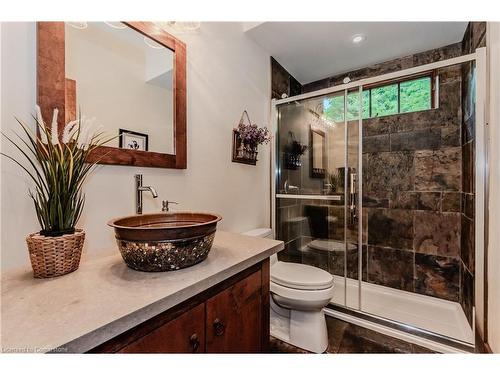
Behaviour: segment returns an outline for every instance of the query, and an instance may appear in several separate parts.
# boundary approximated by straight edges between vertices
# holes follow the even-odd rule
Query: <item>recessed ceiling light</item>
[[[352,37],[352,43],[357,44],[361,43],[362,42],[366,39],[366,36],[362,34],[357,34]]]

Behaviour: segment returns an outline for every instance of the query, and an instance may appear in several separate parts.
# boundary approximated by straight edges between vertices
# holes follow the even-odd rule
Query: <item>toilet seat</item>
[[[330,289],[333,285],[333,276],[329,273],[316,267],[302,264],[287,262],[278,262],[271,267],[270,277],[271,282],[279,285],[283,287],[288,288],[306,291],[312,291]]]
[[[328,289],[312,290],[304,290],[291,288],[283,286],[274,282],[270,282],[270,289],[271,293],[277,296],[282,297],[294,302],[289,306],[285,306],[288,308],[292,308],[302,306],[308,306],[308,309],[321,308],[327,305],[329,301],[333,298],[333,293],[334,287],[332,284]]]

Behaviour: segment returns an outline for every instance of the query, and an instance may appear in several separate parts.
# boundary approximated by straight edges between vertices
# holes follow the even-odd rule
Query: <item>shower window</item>
[[[424,76],[376,86],[363,90],[362,99],[363,110],[362,115],[363,119],[421,111],[432,109],[433,95],[433,80],[432,73],[426,73]],[[335,122],[344,122],[344,95],[327,98],[323,99],[323,114],[326,118]],[[358,117],[360,97],[358,93],[349,93],[347,96],[347,121],[356,120]]]
[[[399,88],[400,113],[405,113],[426,110],[431,109],[432,105],[432,77],[424,77],[400,83]]]
[[[371,117],[379,117],[388,115],[392,115],[398,113],[398,87],[397,83],[392,85],[384,86],[376,88],[370,90],[371,98]]]
[[[344,95],[339,95],[323,99],[323,116],[330,120],[338,123],[344,121]],[[359,108],[359,94],[354,92],[347,95],[347,101],[346,105],[347,109],[347,121],[355,120],[358,118]],[[363,91],[363,118],[365,119],[370,117],[370,90]]]

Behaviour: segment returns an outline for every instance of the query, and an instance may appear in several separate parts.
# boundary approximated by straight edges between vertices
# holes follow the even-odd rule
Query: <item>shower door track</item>
[[[324,309],[325,314],[341,320],[348,320],[345,316],[349,316],[367,321],[393,330],[397,330],[405,334],[428,340],[465,352],[473,353],[475,346],[471,344],[451,338],[447,336],[399,322],[371,314],[363,311],[351,309],[341,305],[331,303]],[[424,346],[421,342],[420,345]]]
[[[361,92],[364,86],[415,74],[472,61],[476,62],[476,110],[475,161],[475,258],[476,270],[474,284],[475,305],[472,326],[474,336],[478,335],[484,339],[484,323],[487,318],[484,308],[486,270],[484,270],[484,263],[487,250],[486,245],[487,229],[484,224],[488,222],[488,215],[485,204],[488,200],[489,191],[485,182],[488,178],[487,161],[487,140],[488,126],[485,118],[486,88],[486,47],[480,47],[473,53],[453,58],[363,79],[278,100],[272,98],[271,105],[271,134],[277,135],[279,116],[277,106],[279,105],[322,96],[351,89],[357,88]],[[359,289],[358,310],[347,309],[363,317],[386,322],[413,332],[424,332],[426,336],[438,342],[445,340],[459,346],[470,348],[466,344],[438,334],[394,321],[381,317],[376,317],[362,310],[361,289]],[[278,176],[276,165],[276,144],[271,142],[271,228],[276,236],[276,198],[292,198],[292,194],[276,194],[276,180]],[[362,154],[362,119],[359,115],[359,148],[358,153]],[[321,197],[312,195],[306,196],[294,195],[294,198],[311,197],[311,199],[319,199],[342,200],[342,198]],[[359,194],[362,195],[362,162],[360,157],[359,162]],[[358,238],[361,238],[363,228],[361,220],[358,230]],[[359,256],[358,267],[361,271],[362,256]],[[361,214],[364,205],[359,204]],[[358,245],[359,250],[363,245]]]
[[[484,48],[479,48],[473,53],[431,63],[401,70],[394,72],[349,82],[349,83],[330,87],[282,99],[272,99],[272,104],[273,110],[278,105],[315,97],[322,96],[341,91],[347,90],[361,86],[365,86],[396,79],[401,77],[408,76],[420,73],[466,62],[477,60],[478,51],[485,49]]]

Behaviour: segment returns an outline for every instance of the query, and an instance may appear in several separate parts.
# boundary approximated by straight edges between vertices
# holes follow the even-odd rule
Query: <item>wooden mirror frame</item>
[[[162,29],[153,22],[122,22],[131,28],[173,51],[175,57],[174,62],[173,97],[174,107],[173,114],[174,154],[123,149],[105,146],[101,146],[89,155],[89,162],[98,162],[102,164],[183,169],[187,168],[187,134],[186,91],[186,47],[184,43]],[[59,109],[58,124],[66,124],[71,120],[76,118],[76,101],[75,82],[65,78],[65,22],[37,22],[37,101],[44,119],[51,119],[54,107]],[[62,133],[63,128],[61,125],[58,130]]]
[[[311,125],[310,128],[310,144],[309,148],[310,152],[310,174],[311,178],[325,178],[326,174],[326,168],[314,168],[315,149],[314,136],[316,134],[321,137],[322,161],[322,166],[324,167],[326,163],[326,134],[323,130],[316,128]]]

